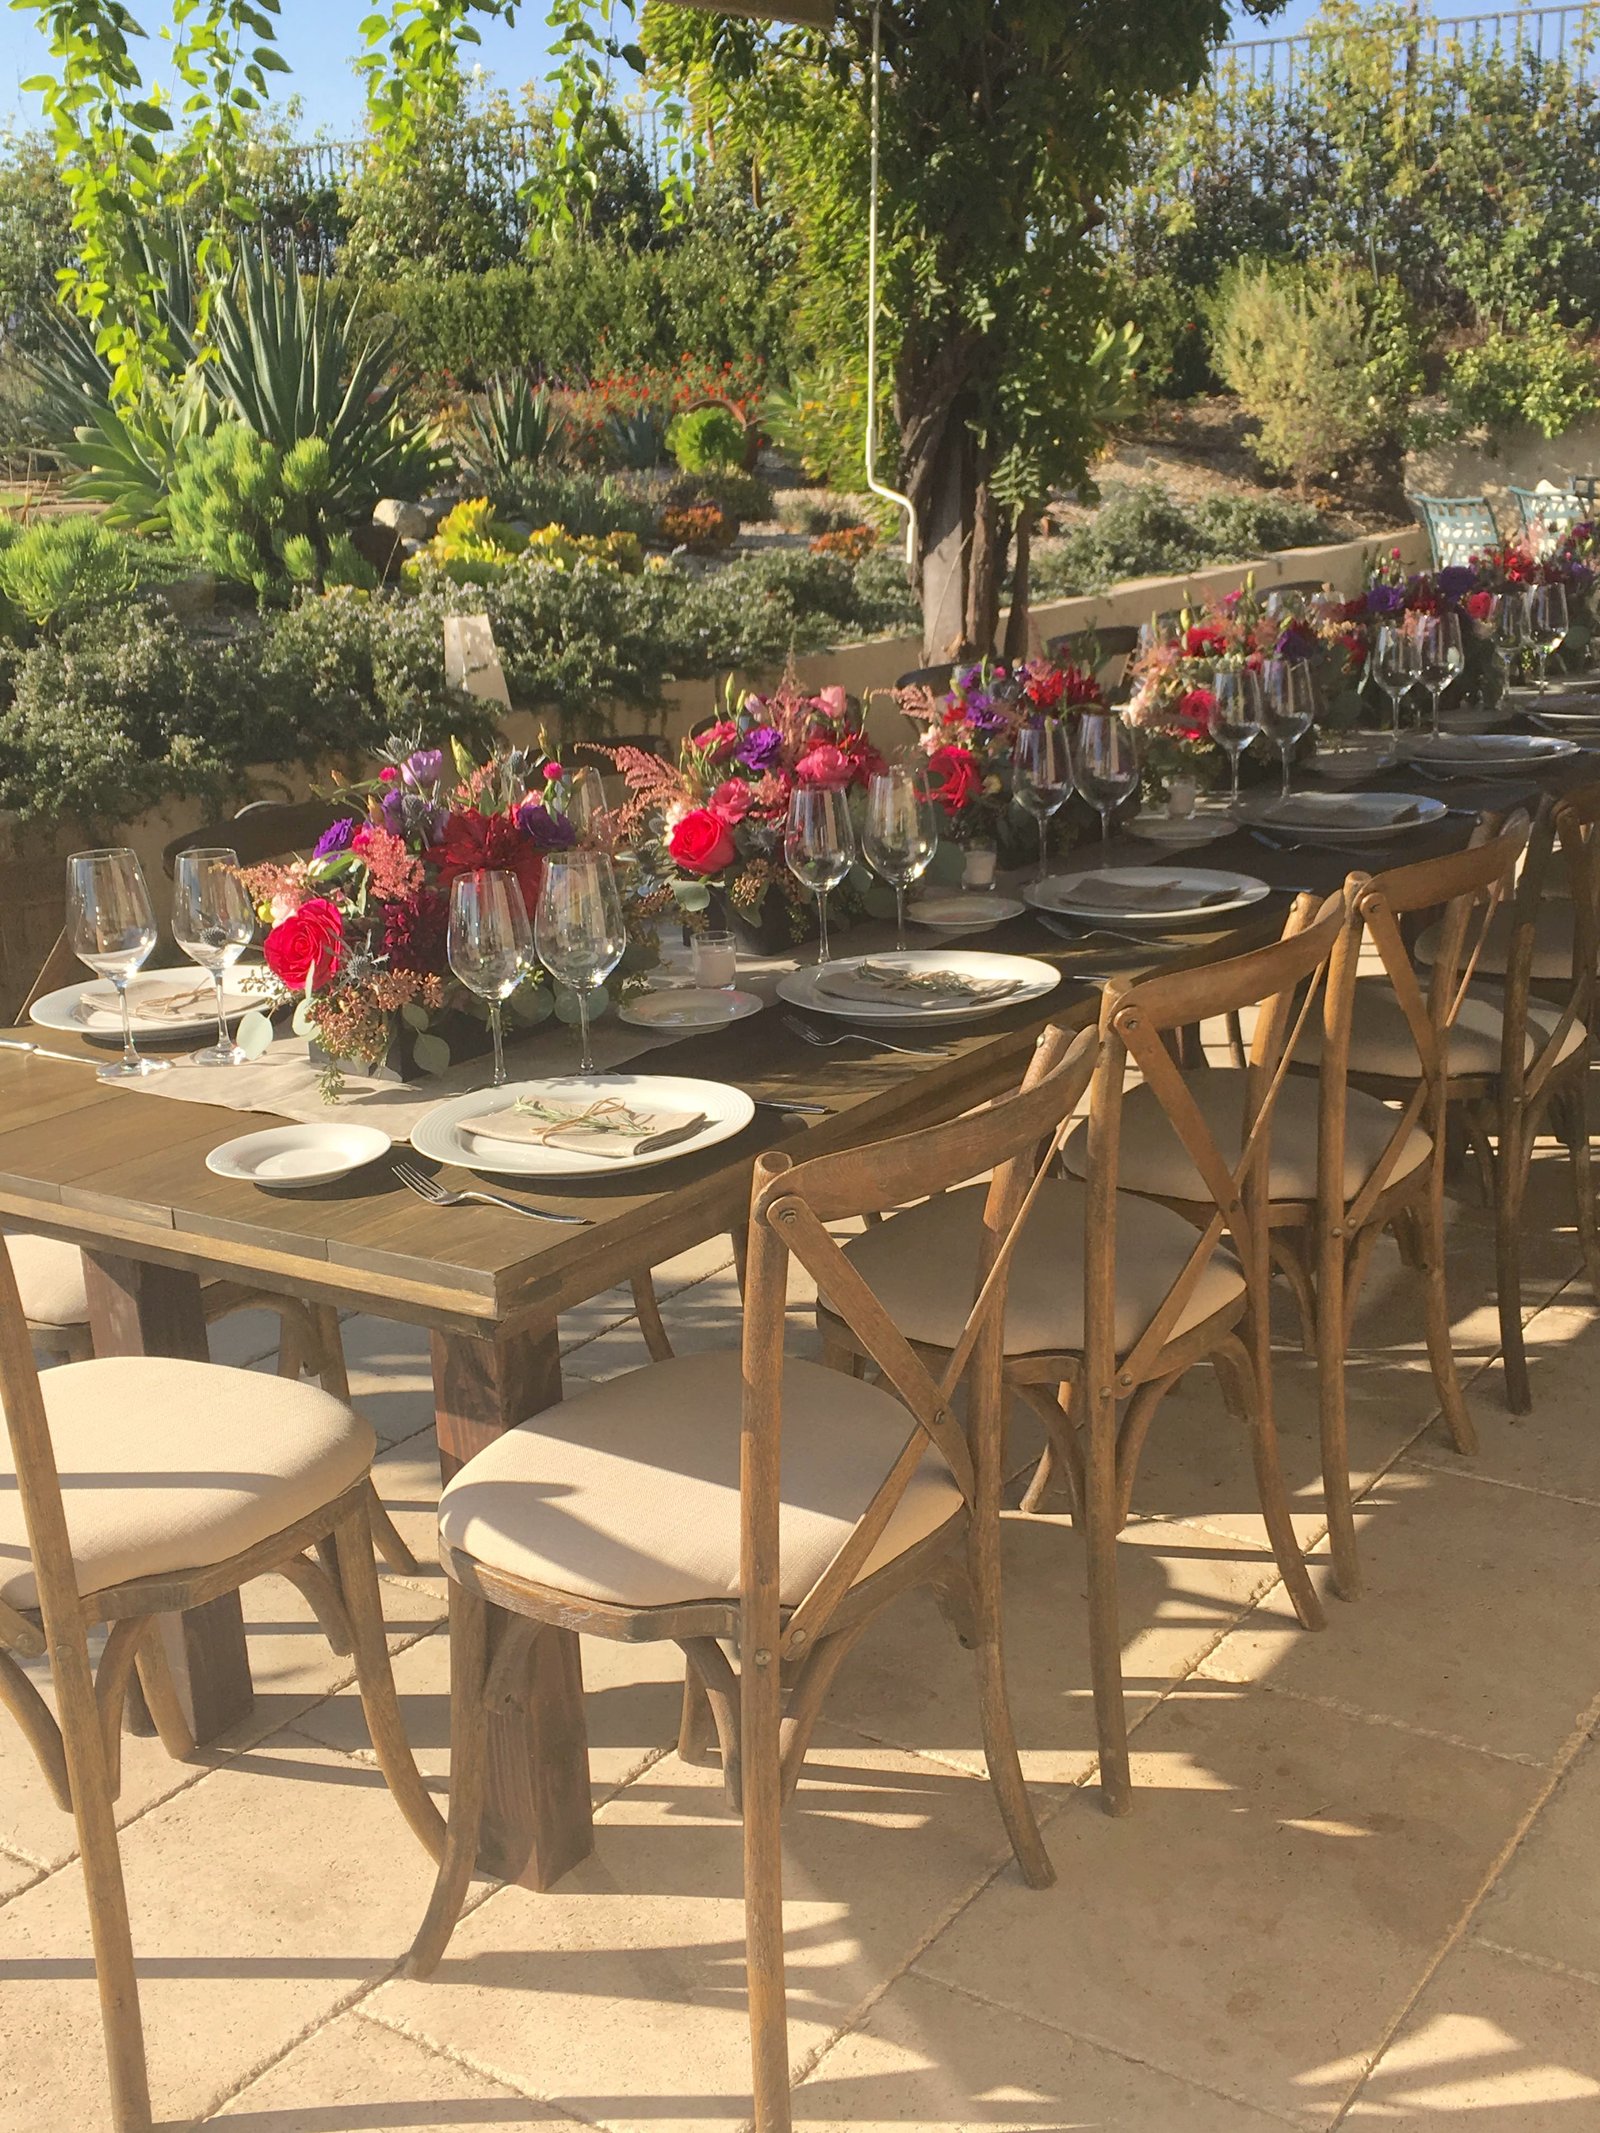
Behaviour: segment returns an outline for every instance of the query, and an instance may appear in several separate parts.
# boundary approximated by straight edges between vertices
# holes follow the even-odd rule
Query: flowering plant
[[[397,1015],[415,1032],[414,1058],[421,1072],[442,1072],[449,1063],[449,1045],[430,1025],[437,1013],[470,1003],[450,975],[446,950],[451,885],[460,876],[485,868],[513,874],[530,915],[537,903],[546,853],[573,846],[578,833],[566,810],[573,790],[569,774],[552,757],[511,752],[479,765],[454,742],[451,761],[442,751],[391,740],[377,776],[365,785],[338,787],[337,797],[351,807],[324,832],[309,857],[243,868],[242,876],[268,929],[262,953],[280,1002],[296,999],[294,1030],[315,1040],[332,1063],[329,1094],[336,1093],[342,1065],[374,1065],[386,1056]],[[528,1008],[536,977],[523,985]]]
[[[864,735],[860,709],[839,686],[806,695],[791,673],[771,696],[725,694],[721,715],[682,743],[676,764],[629,746],[610,751],[628,786],[629,799],[612,824],[613,833],[629,842],[638,861],[640,906],[646,912],[705,909],[713,886],[725,890],[733,910],[752,918],[770,889],[777,888],[790,906],[795,926],[803,925],[810,898],[784,866],[781,847],[790,794],[799,785],[849,791],[863,786],[883,761]]]
[[[1011,667],[991,661],[952,670],[949,686],[940,697],[924,684],[895,691],[900,709],[922,728],[918,743],[926,756],[928,785],[957,843],[1000,838],[1012,798],[1011,764],[1017,730],[1035,720],[1106,707],[1106,699],[1092,669],[1067,660],[1038,660]]]

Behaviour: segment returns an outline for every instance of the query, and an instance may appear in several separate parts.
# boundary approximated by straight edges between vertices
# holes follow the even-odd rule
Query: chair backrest
[[[0,1398],[29,1545],[40,1614],[54,1669],[58,1647],[77,1653],[87,1670],[88,1656],[60,1483],[33,1350],[5,1238],[0,1234]],[[0,1647],[36,1651],[39,1640],[18,1634],[20,1615],[0,1601]],[[9,1573],[17,1563],[0,1558],[0,1565]]]
[[[1139,648],[1140,632],[1138,625],[1112,625],[1068,634],[1048,640],[1046,649],[1052,657],[1066,656],[1079,665],[1091,668],[1103,688],[1109,693],[1117,689],[1125,678],[1130,661]]]
[[[1265,1296],[1268,1258],[1267,1207],[1272,1116],[1293,1052],[1315,1004],[1344,924],[1344,899],[1299,899],[1283,938],[1220,963],[1148,977],[1105,999],[1101,1023],[1103,1046],[1092,1089],[1087,1137],[1084,1370],[1090,1399],[1102,1398],[1120,1382],[1140,1384],[1177,1326],[1224,1233],[1230,1236],[1259,1298]],[[1158,1309],[1124,1357],[1115,1348],[1117,1201],[1124,1091],[1129,1066],[1137,1068],[1149,1093],[1203,1181],[1210,1208],[1191,1253]],[[1258,1009],[1244,1084],[1238,1148],[1226,1155],[1168,1044],[1173,1034],[1187,1026],[1236,1014],[1248,1006]]]
[[[1600,783],[1592,783],[1558,797],[1545,795],[1535,816],[1511,904],[1511,924],[1505,964],[1500,1094],[1502,1110],[1524,1109],[1536,1104],[1553,1072],[1573,1058],[1572,1031],[1588,1032],[1596,996],[1596,960],[1600,943]],[[1572,923],[1572,954],[1568,975],[1559,985],[1555,1017],[1533,1022],[1529,1014],[1535,995],[1535,960],[1540,944],[1540,920],[1550,912],[1549,891],[1558,853],[1565,871]],[[1538,997],[1551,1000],[1552,980],[1539,980]]]
[[[1500,537],[1497,522],[1487,498],[1482,496],[1450,498],[1408,494],[1408,499],[1429,537],[1432,565],[1436,569],[1466,564],[1474,555],[1497,543]]]
[[[1528,489],[1509,484],[1507,492],[1517,507],[1521,532],[1531,537],[1542,536],[1552,540],[1559,538],[1588,515],[1588,506],[1575,490]]]
[[[172,841],[163,852],[163,867],[169,879],[174,874],[177,857],[187,850],[227,847],[237,852],[241,865],[253,865],[309,849],[335,820],[360,811],[358,803],[313,798],[298,802],[254,801],[229,818],[205,825]]]
[[[895,684],[897,690],[925,688],[940,697],[948,691],[952,676],[958,669],[960,662],[946,662],[911,670],[899,676]]]
[[[970,1114],[887,1142],[795,1163],[780,1152],[759,1159],[753,1185],[744,1303],[743,1552],[742,1599],[748,1652],[765,1649],[789,1657],[815,1639],[860,1573],[930,1444],[937,1448],[969,1504],[997,1501],[1004,1414],[1000,1388],[1003,1310],[1010,1260],[1028,1210],[1093,1072],[1101,1041],[1092,1029],[1070,1036],[1049,1031],[1021,1088]],[[778,1635],[781,1388],[789,1259],[806,1267],[830,1311],[844,1321],[908,1410],[907,1442],[859,1521]],[[987,1171],[994,1173],[985,1200],[974,1304],[937,1380],[826,1227],[848,1217],[889,1210],[953,1187]],[[951,1404],[964,1376],[969,1378],[967,1432],[956,1422]]]

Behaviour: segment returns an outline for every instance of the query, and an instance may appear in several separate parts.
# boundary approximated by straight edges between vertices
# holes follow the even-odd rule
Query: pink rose
[[[710,810],[731,828],[741,822],[748,813],[751,803],[751,793],[748,784],[738,779],[730,779],[719,785],[711,795],[708,804]]]
[[[796,779],[801,784],[843,791],[850,782],[853,768],[849,759],[835,744],[825,742],[814,745],[796,764]]]
[[[848,710],[848,697],[845,689],[838,685],[830,685],[821,690],[816,699],[817,704],[826,715],[835,720],[842,719]]]

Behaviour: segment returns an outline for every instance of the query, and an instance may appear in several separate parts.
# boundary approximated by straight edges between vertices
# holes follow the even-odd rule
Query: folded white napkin
[[[1398,826],[1419,819],[1423,812],[1420,803],[1389,795],[1359,795],[1306,792],[1272,804],[1264,813],[1266,819],[1275,824],[1361,828],[1377,826]]]
[[[826,967],[816,978],[816,990],[828,996],[862,1001],[893,1002],[914,1006],[962,1005],[1002,1000],[1021,989],[1021,980],[977,977],[955,970],[915,968],[869,960],[856,964]]]
[[[1125,912],[1151,911],[1157,912],[1175,907],[1194,908],[1231,900],[1236,893],[1231,886],[1195,891],[1187,889],[1180,878],[1153,875],[1148,882],[1134,882],[1094,876],[1080,876],[1071,884],[1072,903]]]
[[[520,1098],[506,1108],[460,1120],[457,1130],[470,1140],[538,1146],[624,1161],[689,1137],[705,1124],[705,1114],[629,1106],[619,1098],[599,1096],[592,1099]]]
[[[198,984],[179,980],[169,987],[142,985],[130,990],[130,1008],[135,1022],[166,1022],[180,1024],[202,1019],[214,1007],[215,993],[209,981]],[[109,1001],[82,995],[73,1011],[73,1018],[90,1031],[120,1032],[122,1027],[121,1007],[114,995]]]

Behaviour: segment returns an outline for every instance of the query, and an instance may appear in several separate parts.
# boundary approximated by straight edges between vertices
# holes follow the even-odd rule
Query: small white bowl
[[[305,1123],[267,1129],[228,1141],[206,1155],[206,1167],[217,1175],[270,1188],[291,1188],[331,1183],[389,1152],[393,1144],[390,1135],[376,1128],[362,1125]]]

